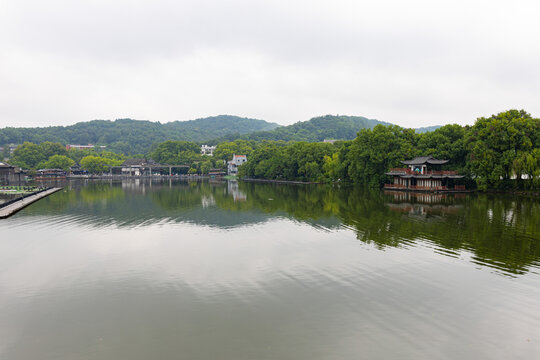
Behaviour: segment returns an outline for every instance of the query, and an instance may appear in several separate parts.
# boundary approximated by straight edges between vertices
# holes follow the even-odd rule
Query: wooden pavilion
[[[401,163],[407,166],[403,168],[392,168],[385,174],[393,177],[393,183],[383,185],[385,189],[396,190],[423,191],[461,191],[465,190],[465,185],[456,185],[456,180],[465,177],[452,170],[440,170],[441,165],[448,163],[448,160],[442,160],[436,159],[431,156],[423,156],[408,160],[401,161]]]

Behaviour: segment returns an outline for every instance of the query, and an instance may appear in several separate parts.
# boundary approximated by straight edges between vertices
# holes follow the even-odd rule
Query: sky
[[[67,125],[97,119],[129,118],[165,122],[225,114],[256,118],[287,125],[325,114],[357,115],[410,127],[452,123],[471,124],[478,118],[510,109],[524,109],[536,117],[540,117],[540,2],[526,0],[501,1],[337,0],[271,0],[188,0],[0,0],[0,127]]]

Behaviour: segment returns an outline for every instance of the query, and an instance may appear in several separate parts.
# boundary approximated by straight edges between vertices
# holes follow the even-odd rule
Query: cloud
[[[224,113],[255,117],[286,124],[328,113],[361,115],[409,126],[421,126],[452,122],[471,123],[475,118],[511,108],[524,108],[534,115],[540,113],[540,48],[535,44],[540,28],[534,16],[540,6],[531,1],[502,2],[494,1],[457,1],[452,3],[436,1],[393,1],[365,2],[338,0],[331,3],[320,1],[146,1],[19,1],[0,1],[0,126],[28,126],[66,124],[98,118],[129,117],[159,121],[185,120]]]

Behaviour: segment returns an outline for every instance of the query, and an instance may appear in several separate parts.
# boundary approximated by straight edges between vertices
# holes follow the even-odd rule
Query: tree
[[[64,155],[53,155],[45,162],[44,167],[44,168],[53,169],[64,169],[62,170],[68,171],[70,167],[74,165],[75,163],[73,160],[68,157]]]
[[[80,164],[81,159],[87,156],[98,156],[98,153],[93,149],[69,149],[67,153],[67,156],[71,158],[71,159],[75,161],[75,163]]]
[[[29,142],[25,142],[17,147],[14,152],[11,161],[11,163],[25,169],[35,169],[38,164],[46,159],[43,154],[41,149],[38,145]]]
[[[447,167],[453,170],[457,170],[462,173],[465,171],[467,159],[467,149],[465,139],[467,128],[461,126],[456,124],[452,124],[441,127],[433,131],[424,133],[419,135],[418,148],[418,154],[428,156],[426,155],[431,155],[436,158],[449,160]]]
[[[510,110],[487,118],[482,117],[477,120],[468,133],[467,142],[469,153],[469,159],[468,166],[480,189],[497,188],[502,188],[510,185],[510,180],[514,175],[518,180],[522,175],[525,168],[526,158],[536,149],[540,147],[540,119],[535,119],[523,110]]]
[[[96,156],[87,156],[81,159],[81,167],[89,172],[89,173],[98,174],[102,173],[108,170],[110,168],[106,165],[114,165],[115,161],[111,159],[104,158]]]
[[[200,148],[196,143],[184,141],[166,141],[159,144],[156,148],[150,155],[152,159],[161,164],[182,165],[192,162],[192,161],[200,158]]]
[[[359,132],[357,138],[353,141],[347,154],[347,157],[350,163],[348,167],[348,178],[353,182],[359,184],[365,184],[375,187],[381,186],[385,182],[386,178],[385,174],[389,168],[401,166],[400,161],[411,157],[416,154],[415,146],[418,140],[418,135],[412,129],[404,129],[398,126],[388,126],[378,125],[372,130],[368,129],[364,129]]]
[[[63,156],[67,155],[67,151],[64,145],[57,143],[47,141],[39,144],[42,154],[45,159],[49,159],[51,156],[56,155],[63,155]]]
[[[210,159],[208,159],[201,163],[200,167],[202,175],[203,174],[208,174],[210,170],[213,166],[212,160]]]
[[[30,142],[26,142],[18,146],[13,155],[11,162],[16,165],[28,169],[35,169],[39,167],[44,167],[46,162],[51,156],[58,155],[67,156],[67,151],[63,145],[59,143],[48,142],[44,142],[38,145]]]
[[[217,145],[214,154],[214,158],[223,160],[228,161],[232,159],[233,154],[250,156],[253,151],[255,147],[255,141],[237,140],[230,142],[223,142]]]

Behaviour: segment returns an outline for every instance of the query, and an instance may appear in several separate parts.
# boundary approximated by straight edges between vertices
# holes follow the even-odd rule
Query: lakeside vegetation
[[[247,164],[240,168],[240,175],[248,178],[301,181],[334,182],[338,181],[375,187],[381,186],[387,179],[385,173],[389,168],[402,167],[401,161],[423,155],[431,155],[438,158],[451,160],[442,168],[446,170],[456,170],[467,177],[470,186],[474,183],[480,190],[495,189],[534,189],[540,187],[540,120],[532,117],[524,111],[511,110],[486,118],[479,118],[473,126],[447,125],[430,132],[419,134],[412,130],[394,126],[385,126],[379,125],[372,129],[362,129],[354,140],[333,143],[304,143],[264,142],[254,150]]]
[[[465,176],[470,186],[477,186],[480,190],[537,189],[540,185],[540,120],[523,111],[512,110],[485,118],[480,118],[471,126],[447,125],[430,132],[421,133],[394,125],[377,125],[372,128],[361,129],[353,140],[337,141],[332,143],[299,141],[239,139],[218,143],[213,157],[201,156],[199,143],[187,141],[166,141],[154,146],[149,152],[131,157],[144,157],[161,164],[180,165],[189,165],[185,172],[193,174],[206,174],[212,169],[225,169],[225,162],[231,159],[233,154],[244,154],[248,156],[248,162],[239,168],[239,176],[258,179],[315,182],[338,182],[380,187],[387,179],[385,172],[390,168],[402,166],[400,161],[427,154],[442,159],[448,159],[449,163],[443,166],[443,170],[456,170]],[[45,142],[38,145],[28,142],[16,148],[10,163],[27,169],[50,168],[66,169],[76,163],[93,174],[106,171],[108,165],[119,165],[126,159],[125,155],[108,151],[86,150],[68,150],[60,143]]]

